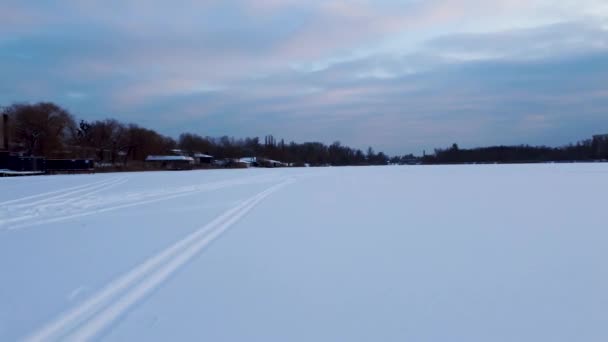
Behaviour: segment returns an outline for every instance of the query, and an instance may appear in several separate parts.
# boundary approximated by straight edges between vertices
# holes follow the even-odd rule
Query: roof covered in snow
[[[6,169],[0,169],[0,176],[1,174],[8,175],[33,175],[42,174],[45,172],[41,171],[17,171]]]
[[[249,164],[256,163],[270,163],[274,164],[287,165],[287,163],[275,160],[262,158],[252,157],[244,157],[239,159],[240,162]]]
[[[195,155],[194,153],[194,157],[201,158],[213,158],[213,156],[205,154],[200,153],[196,153]]]
[[[239,161],[243,163],[253,163],[257,162],[257,158],[255,157],[244,157],[239,159]]]
[[[191,157],[174,155],[151,155],[146,158],[146,161],[193,161],[195,160]]]

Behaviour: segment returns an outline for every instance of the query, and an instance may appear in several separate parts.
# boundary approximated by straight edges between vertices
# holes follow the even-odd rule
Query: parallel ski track
[[[56,216],[46,217],[40,215],[29,213],[0,221],[0,228],[7,230],[13,230],[53,223],[84,217],[116,210],[138,206],[163,201],[219,189],[236,186],[260,183],[265,183],[270,180],[266,177],[261,178],[256,176],[237,180],[224,181],[202,184],[194,187],[158,195],[124,203],[124,197],[120,197],[121,203],[104,207],[80,208],[75,213],[67,213]],[[59,196],[63,197],[68,196],[63,193],[59,195],[39,200],[38,204],[44,207],[48,205],[55,205],[52,201],[56,200]],[[89,193],[74,199],[69,199],[70,203],[76,202],[92,195]],[[103,184],[101,189],[93,188],[102,192],[106,183],[101,183]],[[35,209],[39,207],[33,206],[24,207],[27,209]],[[86,190],[91,190],[92,185],[88,184]],[[71,193],[83,191],[83,189],[71,191]],[[64,202],[59,205],[63,206]]]
[[[99,184],[102,184],[114,180],[115,179],[107,179],[94,182],[71,187],[65,188],[59,190],[42,193],[5,201],[0,202],[0,207],[31,200],[39,198],[43,198],[45,200],[52,199],[51,195],[59,194],[58,196],[80,189],[85,188]]]
[[[60,195],[44,198],[37,201],[21,204],[12,205],[8,206],[9,210],[34,211],[39,211],[48,208],[54,208],[64,207],[71,203],[77,202],[90,197],[100,192],[108,190],[116,186],[123,184],[127,182],[127,178],[117,178],[105,182],[94,185],[90,185],[84,188],[77,190],[63,193]],[[0,226],[16,222],[37,218],[40,215],[32,214],[27,214],[7,219],[0,219]],[[60,199],[70,196],[70,197],[63,200]]]
[[[102,191],[108,190],[115,186],[123,184],[127,182],[127,178],[123,177],[118,177],[99,182],[91,183],[61,191],[50,192],[55,195],[49,196],[50,193],[35,195],[38,200],[24,203],[19,203],[27,200],[24,198],[14,200],[12,204],[0,206],[0,208],[8,212],[23,212],[21,215],[4,219],[0,219],[0,227],[31,219],[35,219],[39,217],[39,212],[49,208],[65,208],[68,204],[80,201],[90,197]],[[29,199],[35,196],[28,196]]]
[[[119,184],[125,183],[128,179],[125,177],[118,177],[107,180],[107,181],[87,186],[80,189],[62,193],[56,196],[46,197],[36,201],[13,205],[10,207],[21,209],[35,207],[46,204],[56,204],[58,199],[69,197],[69,200],[60,203],[73,202],[104,190]]]
[[[293,181],[288,179],[267,189],[244,201],[237,206],[227,211],[212,221],[161,252],[149,258],[139,265],[106,286],[100,291],[76,307],[61,315],[38,331],[25,338],[25,341],[54,341],[58,340],[77,341],[87,341],[98,337],[136,304],[140,302],[153,291],[159,287],[188,262],[197,256],[207,246],[248,213],[267,197]]]

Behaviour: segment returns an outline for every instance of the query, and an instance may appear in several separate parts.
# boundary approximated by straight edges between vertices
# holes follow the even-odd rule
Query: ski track
[[[98,193],[127,182],[127,178],[115,178],[71,188],[22,198],[5,202],[0,207],[0,215],[5,212],[5,218],[0,220],[0,228],[7,230],[13,230],[53,223],[79,218],[111,211],[149,204],[153,203],[234,186],[265,183],[276,181],[276,176],[271,175],[267,176],[256,176],[233,180],[204,183],[199,185],[165,189],[158,191],[136,192],[117,195],[108,195],[100,197],[93,196]],[[15,203],[34,198],[41,198],[36,201],[26,204],[6,205],[7,202]],[[77,196],[68,198],[63,201],[56,201],[73,195]]]
[[[62,194],[55,196],[44,198],[37,201],[25,203],[26,204],[18,204],[10,207],[19,209],[26,208],[35,207],[42,204],[51,203],[57,203],[56,200],[61,199],[66,197],[70,197],[68,201],[73,201],[90,194],[92,190],[101,189],[108,187],[120,182],[126,182],[126,178],[113,178],[97,184],[87,186],[83,188],[76,190],[62,193]],[[72,196],[80,193],[84,194],[77,196]]]
[[[96,184],[108,182],[107,178],[106,180],[102,180],[94,182],[66,188],[59,190],[32,195],[16,199],[9,200],[0,202],[0,206],[5,206],[11,204],[29,200],[47,196],[51,195],[58,194],[74,190],[91,186]]]
[[[61,195],[43,199],[33,202],[21,205],[12,206],[8,206],[6,210],[12,212],[19,210],[33,213],[10,218],[8,219],[0,220],[0,226],[4,224],[32,219],[37,217],[46,210],[50,210],[64,207],[68,204],[80,201],[93,195],[112,188],[119,185],[126,183],[128,179],[122,178],[118,178],[110,181],[71,192],[66,193]],[[63,201],[57,201],[57,199],[76,194],[81,193],[80,195],[71,197]]]
[[[24,204],[10,205],[0,206],[0,212],[5,211],[8,218],[0,219],[0,227],[16,222],[24,221],[30,219],[36,219],[49,213],[63,212],[69,208],[68,204],[78,202],[90,197],[96,194],[127,182],[127,178],[115,178],[93,185],[89,184],[77,190],[65,192],[64,190],[60,195],[47,197],[36,201]],[[70,197],[62,201],[59,199]]]
[[[27,342],[64,340],[73,341],[86,341],[98,337],[136,304],[142,301],[152,292],[158,288],[187,263],[200,254],[203,249],[220,236],[266,198],[283,187],[293,182],[294,178],[289,178],[263,191],[225,212],[204,226],[155,255],[149,258],[122,276],[110,283],[101,290],[77,306],[61,315],[38,331],[25,338]]]

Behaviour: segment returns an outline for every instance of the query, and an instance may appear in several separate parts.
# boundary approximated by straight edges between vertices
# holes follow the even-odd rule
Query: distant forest
[[[560,147],[532,146],[523,145],[521,146],[503,146],[485,147],[469,149],[460,149],[456,143],[451,148],[444,149],[436,149],[433,155],[423,156],[420,160],[421,163],[428,164],[452,164],[475,163],[527,163],[550,162],[608,161],[608,135],[598,135],[590,139],[573,144]]]
[[[299,165],[309,164],[313,166],[328,165],[342,166],[349,165],[387,165],[389,160],[388,156],[381,152],[376,153],[370,146],[365,152],[345,146],[338,142],[328,145],[318,142],[295,143],[276,139],[271,135],[264,137],[263,143],[258,137],[237,139],[228,136],[218,137],[209,137],[190,132],[182,133],[177,140],[136,124],[127,124],[114,119],[92,121],[76,120],[74,116],[65,109],[53,103],[43,102],[34,104],[14,104],[4,108],[3,113],[9,115],[10,150],[28,155],[52,158],[89,158],[99,162],[115,164],[126,164],[132,162],[143,162],[148,155],[163,155],[174,149],[180,149],[188,154],[201,153],[212,155],[217,159],[224,159],[256,156]]]

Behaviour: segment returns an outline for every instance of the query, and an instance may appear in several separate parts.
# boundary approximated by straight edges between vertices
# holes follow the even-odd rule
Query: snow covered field
[[[174,172],[125,173],[0,179],[0,341],[27,340],[189,341],[606,341],[608,337],[608,230],[607,214],[608,164],[520,165],[262,169]]]

